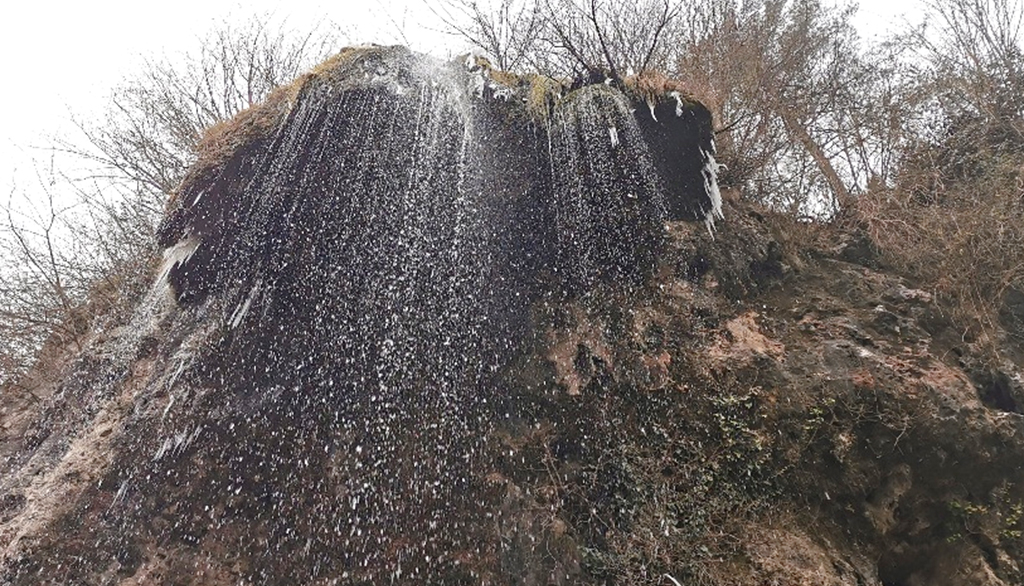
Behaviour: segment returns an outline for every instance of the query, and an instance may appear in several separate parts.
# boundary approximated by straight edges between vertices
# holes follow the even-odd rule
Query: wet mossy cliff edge
[[[834,584],[838,585],[1017,584],[1024,582],[1024,434],[1020,331],[984,356],[948,322],[932,297],[842,245],[801,255],[765,213],[718,196],[710,118],[703,106],[665,88],[613,83],[576,88],[494,72],[476,60],[447,64],[397,48],[363,48],[345,52],[206,137],[197,164],[172,200],[158,236],[166,254],[147,295],[121,323],[100,320],[85,341],[0,396],[0,584]]]

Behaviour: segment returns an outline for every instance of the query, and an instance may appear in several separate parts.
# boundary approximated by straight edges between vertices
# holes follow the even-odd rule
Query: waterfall
[[[556,221],[557,265],[564,278],[578,287],[588,288],[601,278],[636,283],[653,270],[662,235],[662,224],[666,218],[666,201],[652,163],[648,145],[633,114],[631,105],[622,92],[607,85],[592,85],[576,91],[556,107],[551,128],[552,210]]]
[[[118,451],[107,475],[117,490],[107,512],[120,543],[159,541],[169,536],[194,545],[239,531],[249,539],[245,575],[255,583],[291,583],[331,576],[354,580],[436,579],[464,558],[485,558],[493,514],[479,479],[488,468],[482,458],[506,390],[498,377],[529,338],[531,305],[551,296],[579,295],[607,281],[639,286],[656,266],[665,219],[700,219],[713,212],[714,160],[674,161],[673,157],[712,152],[707,128],[670,100],[671,117],[690,125],[682,135],[650,121],[619,88],[587,86],[547,105],[539,117],[526,89],[499,84],[478,68],[438,61],[398,47],[350,49],[239,118],[217,139],[221,149],[199,161],[178,193],[158,234],[167,251],[159,279],[170,285],[177,306],[161,314],[164,343],[112,442]],[[672,176],[676,162],[693,171]]]

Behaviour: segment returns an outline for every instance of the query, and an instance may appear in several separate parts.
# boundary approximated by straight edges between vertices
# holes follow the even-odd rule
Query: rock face
[[[931,297],[893,276],[842,260],[842,252],[797,257],[761,214],[735,203],[713,236],[705,226],[722,213],[707,110],[676,95],[644,96],[603,83],[563,95],[532,80],[503,79],[477,64],[443,64],[398,48],[350,49],[209,138],[202,157],[176,196],[159,233],[168,251],[152,289],[127,325],[93,334],[83,348],[52,364],[33,395],[7,388],[0,400],[0,584],[376,584],[390,582],[517,584],[1021,584],[1024,522],[1022,376],[1010,358],[987,359],[954,333]]]

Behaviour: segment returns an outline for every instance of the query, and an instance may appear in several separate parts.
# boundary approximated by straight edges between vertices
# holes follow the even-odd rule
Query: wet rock
[[[709,130],[699,108],[667,95],[647,102],[604,84],[528,103],[523,80],[501,84],[485,67],[442,64],[393,47],[348,51],[217,136],[173,203],[159,236],[169,249],[164,270],[125,327],[93,340],[36,380],[47,389],[39,401],[5,391],[0,396],[4,466],[0,481],[0,584],[359,584],[363,583],[600,584],[650,583],[883,585],[1020,583],[1024,543],[1024,423],[1016,342],[1011,334],[993,357],[959,339],[933,297],[854,254],[797,255],[775,236],[764,215],[733,197],[713,233],[703,221],[717,216],[707,180]]]

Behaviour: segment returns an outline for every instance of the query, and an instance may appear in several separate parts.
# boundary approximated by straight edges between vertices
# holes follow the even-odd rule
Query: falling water
[[[574,92],[557,107],[551,130],[551,162],[554,181],[551,196],[557,227],[558,266],[567,280],[584,288],[591,286],[595,279],[604,278],[620,281],[636,282],[653,269],[662,233],[660,228],[666,217],[665,199],[652,165],[648,146],[635,119],[631,105],[621,91],[605,85],[593,85]]]
[[[505,392],[496,376],[515,357],[530,327],[530,305],[549,295],[580,295],[600,280],[640,284],[656,263],[665,218],[703,219],[718,214],[709,122],[696,139],[671,134],[612,86],[590,86],[568,95],[541,118],[530,112],[512,88],[499,88],[462,64],[443,64],[396,47],[354,50],[325,71],[304,80],[271,130],[235,146],[231,156],[186,184],[160,232],[168,251],[164,275],[180,305],[162,324],[163,349],[117,442],[118,455],[108,475],[113,497],[106,514],[119,536],[109,547],[121,553],[137,543],[174,541],[239,558],[239,573],[255,583],[295,583],[328,576],[346,581],[419,580],[459,574],[459,567],[486,557],[493,512],[479,484],[486,442]],[[704,156],[678,163],[688,171],[677,177],[664,172],[676,155],[699,152]],[[694,127],[681,109],[668,115]]]
[[[225,341],[200,377],[238,406],[226,420],[244,426],[246,439],[272,435],[245,457],[245,469],[231,470],[229,483],[251,486],[254,475],[266,477],[267,486],[265,516],[277,541],[273,556],[299,551],[325,570],[354,565],[416,574],[452,547],[471,548],[452,514],[469,508],[469,477],[479,441],[487,434],[485,381],[511,349],[507,310],[523,292],[511,281],[499,286],[501,250],[493,242],[503,232],[485,186],[502,172],[475,154],[483,150],[467,75],[400,51],[387,61],[371,54],[354,66],[352,76],[364,75],[366,82],[340,92],[337,84],[308,84],[271,147],[259,157],[216,234],[199,236],[214,239],[211,250],[173,271],[181,293],[196,285],[223,294]],[[319,517],[296,522],[285,510],[307,510],[311,505]],[[221,206],[224,193],[205,200]],[[211,435],[224,424],[210,421]]]

